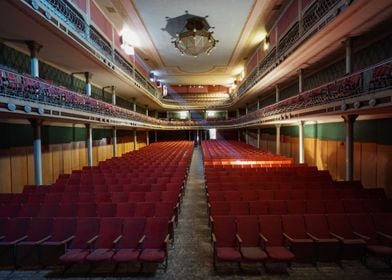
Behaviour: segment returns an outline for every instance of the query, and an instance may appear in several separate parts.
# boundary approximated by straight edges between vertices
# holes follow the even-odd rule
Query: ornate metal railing
[[[89,35],[90,41],[95,47],[99,49],[104,53],[106,57],[111,59],[112,58],[113,50],[111,46],[101,35],[101,34],[92,27],[90,27],[90,30]]]

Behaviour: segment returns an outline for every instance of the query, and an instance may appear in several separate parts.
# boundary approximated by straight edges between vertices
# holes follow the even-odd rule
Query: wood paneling
[[[339,140],[337,147],[337,174],[336,179],[339,180],[345,180],[345,174],[346,170],[345,165],[345,146],[344,142],[340,142]]]
[[[0,168],[1,172],[0,181],[0,193],[7,193],[12,192],[11,183],[11,160],[10,151],[8,150],[0,150]]]
[[[337,174],[337,141],[328,140],[326,141],[327,147],[327,168],[325,169],[329,170],[330,173],[333,178],[336,178]]]
[[[43,184],[47,185],[52,183],[53,181],[53,167],[52,154],[47,147],[42,146],[42,180]]]
[[[392,171],[391,173],[392,167],[392,146],[380,145],[378,145],[377,148],[377,186],[385,188],[386,194],[387,192],[388,197],[392,197]]]
[[[376,187],[377,185],[377,165],[378,167],[377,160],[377,144],[373,143],[362,143],[361,148],[361,179],[363,186],[368,187]]]
[[[316,139],[314,138],[306,138],[304,139],[305,157],[305,162],[309,164],[310,165],[315,165],[316,151]]]
[[[26,148],[22,147],[23,148],[11,148],[10,152],[11,162],[11,186],[12,192],[20,192],[24,189],[23,188],[28,182],[27,177],[28,179],[28,163],[27,159]]]
[[[361,143],[354,143],[354,180],[361,180]]]

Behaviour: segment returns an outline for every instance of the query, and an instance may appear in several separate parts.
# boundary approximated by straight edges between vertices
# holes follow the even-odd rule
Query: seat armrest
[[[214,244],[217,242],[216,237],[214,233],[212,233],[212,240]]]
[[[341,236],[340,236],[337,234],[333,232],[329,232],[331,236],[339,240],[339,241],[343,241],[345,239]]]
[[[313,240],[315,241],[319,241],[320,239],[310,233],[306,232],[308,233],[306,233],[308,237],[309,237]]]
[[[10,243],[13,245],[17,245],[15,244],[19,243],[28,238],[28,236],[26,235],[22,237],[13,241],[13,242]]]
[[[391,242],[392,244],[392,236],[388,234],[381,232],[377,231],[377,235],[380,240],[381,238],[381,242],[384,243],[388,243],[388,245],[389,247]]]
[[[240,234],[236,234],[236,239],[238,243],[242,243],[242,240],[240,236],[238,235]]]
[[[269,242],[268,241],[268,239],[261,233],[259,233],[259,236],[261,240],[265,243]]]
[[[36,245],[39,245],[48,240],[53,236],[49,235],[40,240],[36,242]]]
[[[146,240],[146,235],[143,235],[138,242],[140,244],[137,246],[142,246],[144,242],[145,238]]]
[[[293,238],[292,238],[288,235],[286,233],[282,233],[284,238],[288,241],[291,242],[293,242]]]
[[[170,239],[170,235],[168,233],[165,238],[164,243],[167,244],[168,243]]]
[[[118,243],[119,243],[119,242],[122,238],[124,236],[120,235],[113,241],[114,246],[115,245]]]
[[[366,241],[370,240],[370,237],[364,235],[354,231],[353,234],[360,238],[365,240]]]
[[[209,216],[210,220],[211,225],[214,221],[213,217],[211,216]]]
[[[87,241],[87,244],[90,250],[93,250],[94,248],[94,244],[97,239],[98,239],[99,235],[97,235],[91,238],[91,239]]]

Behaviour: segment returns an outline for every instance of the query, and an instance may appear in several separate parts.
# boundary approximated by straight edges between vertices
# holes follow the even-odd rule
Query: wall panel
[[[330,173],[333,178],[336,178],[337,174],[337,141],[329,140],[328,140],[326,144],[327,144],[327,168],[325,169],[329,170]]]
[[[11,178],[11,162],[10,151],[8,150],[1,149],[0,152],[0,168],[1,172],[0,181],[0,193],[7,193],[12,191]]]
[[[28,165],[26,153],[26,148],[22,147],[20,148],[12,148],[10,149],[11,161],[11,178],[12,192],[22,192],[24,185],[26,185],[28,181],[27,179],[28,177]]]
[[[392,146],[386,145],[377,145],[377,186],[385,188],[386,194],[387,192],[388,197],[392,197],[392,171],[391,173],[392,167]]]
[[[362,143],[361,148],[361,179],[363,186],[368,187],[373,187],[377,186],[377,165],[378,167],[377,158],[377,144],[373,143]]]

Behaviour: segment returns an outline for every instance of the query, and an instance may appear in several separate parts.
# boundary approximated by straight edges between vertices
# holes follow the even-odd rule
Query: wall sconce
[[[263,47],[264,51],[268,50],[270,43],[270,39],[269,35],[267,35],[264,40],[264,45]]]
[[[127,55],[133,55],[131,56],[135,55],[135,51],[133,46],[128,42],[126,40],[124,37],[125,36],[120,36],[120,39],[121,47]]]

